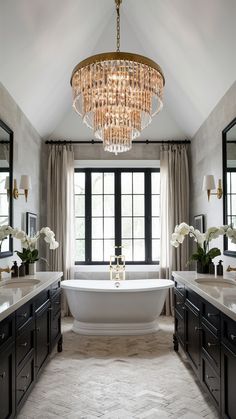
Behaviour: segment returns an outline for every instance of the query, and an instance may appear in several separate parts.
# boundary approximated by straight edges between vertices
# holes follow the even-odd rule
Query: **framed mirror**
[[[0,225],[13,225],[13,199],[11,194],[13,183],[13,132],[4,122],[0,120]],[[13,242],[12,238],[8,237],[1,242],[0,243],[0,258],[11,256],[13,253]]]
[[[222,131],[223,161],[223,223],[236,228],[236,118]],[[230,256],[236,257],[236,244],[232,244],[231,241],[224,237],[224,254]]]

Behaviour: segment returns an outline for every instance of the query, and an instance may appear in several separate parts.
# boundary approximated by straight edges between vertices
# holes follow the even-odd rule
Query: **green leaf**
[[[216,257],[221,255],[221,253],[220,249],[215,247],[215,248],[210,249],[208,253],[208,255],[211,260]]]

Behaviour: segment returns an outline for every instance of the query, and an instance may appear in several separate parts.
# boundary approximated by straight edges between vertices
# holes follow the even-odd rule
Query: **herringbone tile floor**
[[[67,318],[63,321],[64,339],[64,351],[59,354],[55,353],[48,364],[24,406],[18,419],[46,419],[55,418],[78,419],[163,419],[167,418],[196,419],[202,418],[209,419],[219,418],[217,413],[206,394],[200,389],[190,368],[187,361],[174,352],[172,345],[173,323],[171,318],[161,317],[160,322],[161,328],[157,333],[138,337],[87,337],[74,334],[71,330],[72,320]]]

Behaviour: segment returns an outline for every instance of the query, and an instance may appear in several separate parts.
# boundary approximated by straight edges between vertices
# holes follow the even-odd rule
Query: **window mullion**
[[[145,174],[145,262],[147,263],[151,263],[152,261],[152,254],[151,235],[152,237],[151,230],[152,228],[151,223],[152,219],[151,218],[151,171],[146,169]]]
[[[115,170],[115,246],[121,246],[121,174],[120,170]],[[116,248],[116,254],[118,255],[120,254],[120,250]]]
[[[90,263],[92,259],[91,250],[92,247],[91,242],[91,225],[92,221],[91,214],[91,171],[86,169],[85,174],[85,239],[85,258],[86,262]]]

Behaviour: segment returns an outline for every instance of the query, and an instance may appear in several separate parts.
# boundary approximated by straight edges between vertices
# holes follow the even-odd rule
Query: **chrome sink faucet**
[[[0,282],[2,279],[2,272],[10,273],[11,272],[11,268],[9,267],[5,268],[0,268]]]

